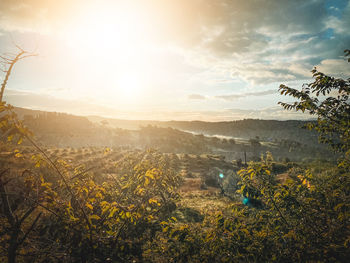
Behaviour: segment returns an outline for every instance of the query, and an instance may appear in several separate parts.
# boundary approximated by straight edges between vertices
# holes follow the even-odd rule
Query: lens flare
[[[248,205],[249,203],[249,198],[245,197],[244,198],[242,202],[244,205]]]

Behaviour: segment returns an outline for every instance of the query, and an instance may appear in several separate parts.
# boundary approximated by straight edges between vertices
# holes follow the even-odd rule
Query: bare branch
[[[67,180],[63,174],[59,169],[55,163],[51,160],[45,152],[45,151],[40,148],[28,135],[25,135],[25,136],[32,145],[41,153],[42,153],[48,162],[54,169],[61,178],[66,188],[70,194],[73,199],[77,202],[81,211],[90,230],[91,230],[91,224],[85,211],[83,206],[74,193],[69,185]]]
[[[18,246],[21,245],[28,236],[31,231],[32,231],[35,225],[39,219],[42,214],[43,213],[39,213],[33,222],[31,226],[24,235],[22,239],[18,242]]]
[[[11,209],[11,205],[10,205],[6,189],[4,184],[2,180],[2,175],[3,175],[10,169],[7,169],[2,172],[0,176],[0,194],[4,208],[4,212],[8,220],[12,227],[14,225],[16,221]]]
[[[21,218],[19,221],[19,224],[22,224],[25,219],[36,209],[36,206],[33,206],[29,208]]]
[[[29,52],[23,49],[19,46],[15,44],[14,44],[19,50],[19,51],[16,55],[8,54],[4,56],[0,56],[0,57],[6,65],[10,66],[7,68],[9,69],[5,69],[4,74],[5,72],[5,77],[1,85],[0,96],[0,102],[4,101],[3,100],[3,97],[4,91],[6,87],[7,83],[12,71],[15,64],[19,61],[26,58],[36,56],[38,54]]]

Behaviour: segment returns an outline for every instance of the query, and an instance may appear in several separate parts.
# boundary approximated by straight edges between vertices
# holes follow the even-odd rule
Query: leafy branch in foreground
[[[282,84],[279,89],[282,95],[288,95],[300,100],[293,103],[278,102],[286,109],[289,110],[293,109],[297,111],[308,112],[309,114],[317,116],[317,123],[310,123],[306,126],[310,129],[315,129],[319,134],[319,140],[323,143],[330,144],[335,151],[346,152],[350,149],[350,106],[349,102],[350,90],[350,78],[346,79],[332,77],[320,72],[315,67],[312,71],[315,81],[311,83],[303,85],[303,89],[300,91]],[[350,50],[348,49],[344,51],[349,63],[350,61]]]
[[[32,55],[22,49],[13,58],[1,57],[5,66],[10,66],[4,70],[5,76],[1,89],[0,108],[0,116],[1,146],[7,145],[10,150],[25,139],[40,153],[33,155],[30,162],[20,151],[15,150],[9,168],[0,167],[0,261],[17,262],[61,262],[65,261],[84,262],[123,262],[142,258],[142,247],[147,242],[151,242],[156,232],[161,230],[161,222],[167,219],[176,207],[174,200],[178,197],[176,191],[180,178],[171,167],[169,158],[153,151],[125,156],[122,162],[117,164],[113,175],[97,174],[82,167],[78,169],[62,160],[53,161],[31,137],[31,133],[13,111],[13,107],[5,103],[2,98],[8,80],[14,65],[20,60]],[[15,166],[16,162],[31,166],[20,173],[20,169]]]
[[[164,254],[167,253],[168,257],[175,260],[169,262],[346,262],[350,257],[350,230],[349,226],[350,214],[350,110],[349,102],[350,79],[345,80],[328,76],[314,69],[313,73],[315,81],[304,86],[302,91],[281,85],[280,90],[283,95],[288,95],[300,100],[291,104],[279,102],[286,109],[307,112],[318,117],[317,124],[309,124],[309,128],[313,128],[319,133],[320,141],[329,145],[335,150],[346,154],[340,160],[336,166],[313,166],[309,164],[304,167],[296,165],[285,174],[279,174],[273,171],[273,160],[269,153],[261,162],[250,163],[248,167],[240,171],[239,194],[257,199],[264,205],[259,209],[235,203],[231,204],[231,213],[220,212],[214,219],[207,216],[201,228],[188,231],[185,224],[182,228],[178,226],[162,239],[165,241],[152,251]],[[180,239],[177,234],[174,238],[173,233],[181,233],[184,237]],[[168,223],[163,232],[168,233],[168,226],[175,223]],[[350,56],[350,50],[346,50],[346,56]]]

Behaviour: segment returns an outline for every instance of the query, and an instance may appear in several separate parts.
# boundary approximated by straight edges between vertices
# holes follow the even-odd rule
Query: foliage
[[[261,163],[251,163],[247,168],[240,171],[241,179],[239,193],[256,198],[264,204],[263,209],[259,209],[234,203],[230,205],[230,212],[219,212],[215,215],[208,215],[202,224],[194,224],[190,227],[186,224],[177,224],[171,221],[164,224],[163,231],[160,235],[158,244],[153,246],[152,253],[166,255],[167,260],[171,262],[301,262],[324,262],[328,261],[345,262],[350,256],[350,230],[348,226],[350,215],[350,179],[349,166],[333,167],[316,174],[312,174],[311,169],[299,168],[292,169],[287,180],[281,181],[276,174],[272,172],[272,163],[267,156]]]
[[[15,240],[16,254],[19,260],[30,259],[37,261],[44,259],[51,262],[74,261],[84,262],[107,261],[117,262],[121,261],[138,260],[142,258],[143,245],[154,237],[155,233],[161,229],[161,222],[167,219],[176,207],[174,201],[177,197],[176,188],[180,182],[178,177],[170,167],[170,160],[159,153],[152,151],[148,151],[135,156],[125,156],[122,162],[116,164],[115,175],[104,175],[89,173],[81,166],[73,167],[62,160],[55,164],[55,169],[39,155],[33,156],[33,164],[36,168],[29,169],[19,177],[2,174],[1,179],[1,184],[3,194],[1,204],[5,211],[0,228],[2,246],[5,250],[0,255],[5,258],[6,251],[11,250],[11,240]],[[14,221],[17,217],[19,222]],[[45,170],[45,174],[40,173]]]
[[[31,133],[23,124],[18,118],[16,114],[16,113],[13,112],[13,108],[12,106],[0,101],[0,129],[1,133],[0,137],[0,141],[14,142],[17,144],[21,144],[25,136],[31,135]]]
[[[319,140],[323,143],[330,144],[335,151],[345,152],[350,149],[350,106],[349,102],[350,88],[350,78],[346,79],[337,78],[329,76],[321,72],[320,73],[315,67],[312,71],[315,81],[309,84],[305,84],[301,91],[286,86],[282,84],[280,87],[280,91],[282,95],[288,95],[298,99],[299,100],[291,104],[282,102],[278,103],[288,110],[293,109],[297,111],[308,112],[309,114],[317,116],[317,123],[310,123],[308,126],[309,129],[315,129],[319,134]],[[350,57],[350,51],[350,50],[345,50],[345,56]],[[350,63],[350,58],[348,60]]]
[[[279,176],[271,155],[268,153],[261,162],[250,163],[248,167],[238,172],[241,178],[238,193],[243,196],[257,200],[263,205],[259,208],[233,204],[231,213],[218,213],[215,218],[208,216],[200,227],[190,231],[183,227],[174,228],[171,224],[167,224],[164,232],[169,233],[157,250],[167,253],[172,262],[261,262],[346,262],[350,257],[350,230],[349,226],[350,216],[350,158],[349,143],[350,119],[349,96],[350,88],[349,81],[330,77],[314,69],[315,82],[307,85],[300,91],[281,85],[280,89],[282,94],[290,95],[301,100],[293,104],[281,103],[284,108],[306,111],[319,117],[317,122],[308,126],[319,132],[321,142],[329,144],[336,150],[345,153],[336,166],[324,167],[292,167],[283,179]],[[329,96],[321,101],[317,98],[320,94]],[[336,91],[336,97],[330,93]],[[346,55],[350,54],[347,49]]]

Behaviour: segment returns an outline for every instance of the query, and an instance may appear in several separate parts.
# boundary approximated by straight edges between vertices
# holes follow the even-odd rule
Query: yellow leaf
[[[105,206],[106,207],[103,207],[101,212],[102,212],[103,215],[107,210],[108,212],[109,206]]]
[[[93,206],[89,203],[86,203],[86,207],[87,207],[91,210],[93,210]]]
[[[341,203],[337,205],[333,208],[335,212],[336,211],[339,210],[343,205],[344,207],[344,203]]]
[[[20,153],[16,153],[15,156],[15,157],[19,158],[24,156]]]
[[[113,216],[117,210],[117,208],[113,207],[111,210],[109,215],[108,218],[113,217]]]
[[[5,121],[1,121],[0,124],[0,129],[2,127],[6,127],[7,126],[7,122],[4,120]]]
[[[249,235],[249,231],[246,229],[242,229],[242,231],[248,235]]]
[[[258,232],[257,231],[256,235],[261,238],[265,238],[267,236],[267,232],[263,230],[262,230]]]
[[[102,206],[106,206],[104,205],[110,204],[106,201],[103,201],[99,204]]]
[[[89,218],[92,219],[98,220],[101,218],[97,215],[93,214],[94,215],[90,215]]]
[[[154,179],[154,174],[153,176],[152,171],[147,171],[146,174],[146,176],[152,179]]]
[[[153,198],[149,199],[149,204],[155,203],[156,204],[159,202],[155,199],[151,199]]]
[[[109,230],[105,232],[109,235],[114,235],[115,234],[114,231],[110,230]]]
[[[126,216],[125,214],[124,211],[121,211],[119,214],[119,215],[123,220]]]
[[[146,176],[145,181],[144,185],[146,186],[149,185],[149,180]]]
[[[72,214],[70,214],[70,220],[75,221],[73,222],[79,221],[79,218],[74,217],[74,215]]]
[[[106,147],[104,150],[104,155],[106,155],[112,150],[110,148]]]

